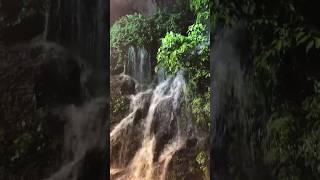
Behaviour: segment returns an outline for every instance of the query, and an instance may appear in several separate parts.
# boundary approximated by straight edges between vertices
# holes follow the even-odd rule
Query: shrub
[[[128,15],[119,19],[111,28],[110,33],[111,38],[110,42],[111,46],[111,70],[115,70],[117,68],[122,65],[127,58],[127,51],[130,46],[136,46],[143,47],[147,48],[148,52],[151,53],[157,49],[158,49],[159,43],[160,38],[168,31],[180,31],[183,27],[177,24],[180,23],[182,15],[181,13],[172,14],[168,14],[164,11],[158,10],[153,16],[147,17],[137,13],[132,15]]]

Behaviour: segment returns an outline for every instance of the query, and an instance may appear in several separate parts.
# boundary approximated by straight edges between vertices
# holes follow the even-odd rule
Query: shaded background
[[[314,18],[320,15],[315,1],[304,2],[299,0],[283,1],[256,1],[252,0],[231,1],[214,1],[211,5],[211,67],[213,94],[212,143],[211,160],[212,158],[211,174],[213,179],[246,179],[318,179],[320,175],[319,166],[319,129],[319,82],[320,78],[319,69],[320,65],[318,60],[320,56],[319,21]]]
[[[42,1],[36,0],[22,1],[0,0],[0,7],[0,85],[1,98],[0,117],[0,179],[39,179],[48,178],[66,164],[73,161],[77,156],[74,150],[68,153],[66,141],[68,133],[68,128],[72,118],[68,117],[66,107],[71,106],[85,114],[84,108],[79,108],[99,96],[106,100],[99,104],[95,115],[98,128],[91,132],[84,132],[84,136],[95,133],[96,143],[84,148],[84,152],[80,159],[67,174],[72,174],[68,179],[101,179],[107,175],[107,121],[108,107],[106,106],[108,90],[108,31],[108,2],[100,0]],[[84,144],[80,138],[74,138],[75,147]],[[89,128],[87,120],[83,120],[82,128]],[[76,136],[80,136],[79,132],[74,131]]]

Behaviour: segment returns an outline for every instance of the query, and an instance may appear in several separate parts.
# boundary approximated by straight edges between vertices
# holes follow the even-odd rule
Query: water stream
[[[105,178],[106,174],[105,170],[107,161],[106,156],[107,143],[106,142],[107,135],[106,102],[107,104],[106,94],[107,90],[105,84],[109,75],[105,71],[107,64],[107,40],[104,38],[107,33],[106,26],[107,2],[103,0],[86,1],[82,0],[58,1],[49,0],[49,5],[45,20],[45,28],[43,34],[44,40],[57,43],[69,51],[72,55],[76,57],[78,65],[81,71],[78,79],[81,83],[81,92],[83,92],[79,98],[81,102],[67,105],[63,105],[60,115],[65,124],[64,129],[64,134],[63,161],[59,169],[47,178],[53,180],[62,180],[66,179],[71,180],[88,179],[98,179]]]
[[[144,47],[138,47],[130,46],[128,50],[128,62],[126,63],[124,73],[129,75],[136,79],[139,83],[146,83],[150,82],[151,78],[151,64],[150,57],[147,51]]]
[[[174,77],[171,77],[160,83],[155,88],[140,92],[131,97],[131,113],[117,124],[112,130],[110,134],[110,149],[111,167],[110,169],[111,179],[118,179],[146,180],[157,179],[162,180],[167,179],[168,167],[174,155],[186,145],[187,138],[195,136],[195,129],[191,122],[190,110],[188,104],[186,89],[186,84],[183,76],[180,74]]]
[[[64,111],[64,119],[68,120],[65,126],[64,143],[64,165],[55,173],[48,179],[53,180],[75,180],[83,178],[80,171],[82,166],[85,162],[84,161],[85,156],[94,148],[100,146],[101,142],[101,134],[103,134],[104,129],[101,128],[101,113],[103,113],[105,105],[105,98],[96,98],[87,102],[83,105],[79,107],[72,105],[66,107]]]

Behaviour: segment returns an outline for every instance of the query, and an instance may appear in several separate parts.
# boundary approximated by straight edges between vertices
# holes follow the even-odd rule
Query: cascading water
[[[106,116],[108,112],[106,95],[108,91],[108,75],[106,71],[108,66],[107,45],[107,0],[44,0],[28,3],[17,1],[6,3],[9,11],[16,11],[19,15],[18,21],[13,24],[5,22],[5,35],[9,37],[11,47],[6,50],[6,57],[2,58],[6,64],[2,66],[0,71],[7,70],[14,72],[6,74],[4,84],[3,93],[13,89],[6,88],[6,84],[10,84],[14,82],[14,86],[18,93],[9,96],[0,102],[10,102],[8,109],[0,110],[4,117],[5,122],[8,123],[10,137],[6,143],[10,152],[7,158],[11,159],[10,163],[0,164],[0,179],[56,179],[61,180],[106,179],[107,169],[107,124],[108,120]],[[24,146],[24,151],[12,140],[26,134],[30,135],[28,146]],[[11,157],[12,153],[17,154],[18,150],[24,153],[15,156],[15,163]],[[12,118],[17,122],[24,122],[21,126],[15,123],[10,123]],[[8,12],[10,19],[15,16]],[[37,134],[33,133],[36,127],[38,127]],[[8,167],[13,172],[6,173]],[[18,109],[22,113],[15,113]],[[13,131],[13,127],[20,127]],[[41,110],[41,119],[38,115]],[[13,96],[15,101],[10,101]],[[3,32],[1,28],[1,40]],[[2,138],[8,136],[3,134]],[[2,10],[2,0],[0,4]],[[25,157],[29,161],[24,161]]]
[[[76,105],[72,104],[62,107],[62,120],[65,120],[64,137],[63,162],[61,167],[47,179],[56,180],[61,180],[68,179],[72,180],[87,179],[98,179],[105,178],[106,174],[105,170],[106,166],[106,129],[107,131],[106,122],[106,93],[105,84],[108,76],[105,71],[105,67],[107,67],[107,41],[103,38],[107,34],[106,29],[106,6],[106,1],[102,0],[86,1],[81,0],[61,1],[54,1],[50,0],[50,13],[46,19],[46,25],[44,33],[45,38],[49,41],[54,41],[59,43],[77,57],[78,63],[81,70],[79,80],[81,83],[82,96],[78,98],[82,101]]]
[[[111,83],[111,105],[112,103],[111,119],[112,125],[110,135],[110,171],[111,179],[116,180],[147,180],[184,179],[204,179],[202,168],[200,170],[198,159],[199,152],[203,150],[204,143],[207,139],[203,136],[200,136],[197,128],[193,123],[193,116],[188,98],[186,83],[181,73],[173,77],[167,77],[165,70],[160,68],[156,77],[154,77],[154,56],[156,52],[148,51],[149,47],[141,47],[132,45],[127,48],[127,58],[123,63],[123,73],[120,74],[119,69],[114,72]],[[111,7],[121,2],[130,2],[132,1],[111,1]],[[135,3],[141,3],[148,6],[148,9],[153,9],[144,1],[135,1]],[[116,8],[111,8],[111,12]],[[156,2],[151,0],[147,2]]]
[[[125,74],[127,74],[131,76],[136,79],[139,83],[147,83],[150,81],[151,73],[151,68],[150,57],[146,49],[142,47],[138,47],[130,46],[128,50],[128,61],[126,65],[125,66]]]
[[[227,131],[228,131],[242,120],[244,116],[240,113],[244,113],[242,104],[244,99],[245,92],[244,79],[244,72],[241,66],[241,59],[239,50],[240,48],[236,46],[237,44],[239,30],[239,26],[231,28],[227,27],[221,30],[216,37],[216,43],[212,49],[211,62],[212,83],[213,113],[212,120],[213,134],[212,143],[213,145],[211,157],[213,162],[211,168],[212,179],[233,179],[229,169],[230,167],[230,157],[228,148],[229,138]]]
[[[42,35],[42,40],[45,41],[47,40],[48,33],[49,19],[50,11],[49,13],[50,2],[46,1],[45,12],[45,16],[44,29]]]
[[[171,77],[157,85],[155,89],[150,89],[131,96],[131,113],[117,124],[112,130],[110,134],[110,169],[111,179],[126,180],[150,180],[157,179],[162,180],[167,179],[168,171],[168,167],[174,155],[186,145],[187,139],[195,136],[196,130],[191,121],[190,108],[188,105],[186,90],[186,85],[183,76],[179,74],[175,77]]]
[[[253,116],[252,104],[263,107],[264,102],[262,96],[254,95],[251,91],[251,85],[248,60],[248,52],[245,39],[246,39],[245,23],[241,21],[239,22],[233,22],[231,27],[228,26],[224,27],[217,33],[215,43],[212,49],[211,59],[212,89],[212,100],[213,104],[212,109],[212,124],[213,130],[212,145],[213,145],[211,153],[212,161],[211,171],[212,179],[235,179],[241,171],[241,177],[248,179],[260,179],[263,172],[259,169],[259,165],[255,158],[256,156],[254,146],[256,137],[252,133],[256,130],[259,116],[265,115],[263,111],[257,116]]]
[[[101,143],[101,138],[99,138],[103,132],[100,132],[104,130],[101,128],[101,117],[99,117],[104,110],[105,102],[105,98],[96,98],[86,103],[82,106],[78,107],[71,105],[65,108],[64,112],[65,118],[68,122],[65,127],[64,142],[64,158],[65,164],[59,171],[52,175],[49,179],[52,180],[75,180],[83,178],[80,171],[81,167],[84,162],[84,157],[91,151],[93,147],[98,147]]]

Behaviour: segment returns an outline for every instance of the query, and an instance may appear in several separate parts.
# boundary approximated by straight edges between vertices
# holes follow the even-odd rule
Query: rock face
[[[101,132],[106,130],[101,128],[101,123],[100,118],[102,114],[105,114],[105,98],[96,98],[85,103],[80,106],[70,105],[65,108],[63,114],[66,121],[64,134],[64,152],[63,157],[65,163],[53,174],[47,179],[51,180],[70,179],[76,180],[81,179],[88,179],[89,177],[95,179],[103,179],[100,172],[103,165],[103,161],[100,161],[101,156],[98,148],[99,144],[103,144],[106,142],[101,141],[103,133]]]
[[[191,121],[192,117],[186,97],[186,87],[184,79],[180,74],[173,78],[169,78],[155,87],[129,96],[130,100],[130,107],[128,115],[118,121],[110,133],[110,161],[111,167],[110,171],[112,179],[131,179],[135,180],[146,179],[183,179],[187,172],[191,179],[201,179],[201,173],[199,169],[190,171],[189,167],[197,167],[195,159],[202,140],[198,135],[197,129]],[[189,161],[191,157],[195,161]],[[181,170],[185,173],[179,174]],[[128,80],[131,78],[123,78]]]
[[[111,77],[110,80],[110,87],[112,91],[116,96],[118,94],[123,95],[131,95],[136,93],[136,86],[138,86],[137,82],[133,78],[129,76],[124,74],[119,74],[121,75],[116,75]]]
[[[26,89],[25,93],[32,93],[33,97],[33,101],[37,102],[38,105],[51,104],[66,104],[80,101],[82,92],[80,77],[81,68],[76,56],[71,55],[62,47],[54,43],[41,43],[37,44],[27,44],[17,45],[4,51],[5,56],[2,62],[1,71],[3,80],[2,84],[11,84],[11,86],[23,86],[24,83],[29,85],[31,88],[20,88],[21,92]]]
[[[53,110],[60,107],[64,104],[68,104],[72,102],[80,102],[82,97],[82,91],[80,79],[80,72],[81,70],[76,58],[68,53],[65,49],[58,45],[53,43],[40,43],[34,44],[30,43],[17,45],[13,47],[2,47],[0,71],[0,92],[1,96],[0,101],[1,127],[7,127],[2,132],[5,138],[0,142],[9,147],[14,146],[14,141],[21,136],[20,132],[33,133],[33,129],[37,129],[40,123],[44,128],[48,130],[42,134],[52,136],[47,138],[48,142],[57,141],[61,141],[64,123]],[[61,147],[62,143],[58,143],[61,144],[54,149],[49,146],[43,146],[44,150],[48,151],[53,150],[57,153],[44,155],[42,167],[38,167],[40,172],[33,178],[39,178],[46,175],[50,171],[43,172],[46,168],[51,169],[52,164],[47,163],[51,158],[56,159],[54,164],[60,164],[57,161],[62,151]],[[43,119],[37,120],[37,112],[43,109],[47,109],[42,115]],[[36,147],[38,142],[31,142]],[[0,165],[4,167],[8,167],[4,164]],[[23,165],[28,167],[27,162]],[[32,172],[25,172],[26,175]],[[4,174],[4,178],[9,177]],[[7,170],[8,175],[11,172]],[[16,162],[20,161],[18,158]]]
[[[176,0],[111,0],[110,3],[110,23],[112,24],[122,16],[129,15],[127,14],[140,13],[146,15],[150,15],[155,12],[157,8],[170,9],[168,10],[173,9],[176,4]]]
[[[101,96],[105,97],[108,87],[106,83],[109,78],[106,68],[108,63],[107,38],[103,38],[107,35],[107,2],[103,0],[71,0],[65,1],[47,0],[46,8],[32,0],[28,3],[26,8],[24,3],[6,0],[2,2],[0,9],[6,17],[0,19],[0,75],[0,80],[1,103],[0,108],[1,118],[0,137],[1,147],[7,147],[0,150],[1,155],[0,162],[0,179],[42,179],[47,177],[58,169],[61,163],[65,163],[66,159],[61,160],[64,149],[63,144],[64,134],[70,130],[65,128],[66,119],[62,116],[64,107],[71,104],[80,107],[91,100]],[[106,132],[108,108],[103,107],[104,112],[97,112],[98,134],[95,138],[100,142],[87,148],[78,166],[74,168],[81,172],[75,179],[91,176],[93,174],[100,178],[106,176],[105,167],[107,159],[106,145],[105,141],[107,137]],[[36,9],[37,15],[20,18],[26,9],[32,12]],[[96,167],[94,172],[87,171],[89,166]],[[51,147],[55,147],[53,151],[49,151]],[[18,171],[24,168],[26,172]],[[4,7],[7,11],[2,11]]]
[[[111,139],[110,156],[110,162],[117,166],[122,167],[126,165],[134,157],[135,153],[141,145],[141,140],[143,136],[142,132],[144,128],[143,120],[146,116],[148,112],[148,109],[150,105],[150,100],[152,95],[152,91],[148,91],[130,96],[129,103],[125,104],[126,106],[130,105],[122,115],[122,118],[116,119],[116,122],[114,117],[111,113],[111,118],[113,125],[109,131],[114,132]],[[126,126],[126,133],[121,132],[123,126]],[[131,121],[133,123],[126,124]]]
[[[110,81],[110,103],[111,107],[110,118],[110,126],[112,130],[114,126],[114,125],[129,114],[130,104],[130,96],[136,93],[136,89],[137,83],[134,79],[127,75],[121,74],[119,75],[111,76]]]
[[[88,82],[87,86],[90,96],[105,96],[106,91],[105,84],[109,77],[106,68],[108,65],[107,56],[108,58],[108,42],[106,37],[108,33],[107,26],[107,1],[103,0],[70,0],[66,1],[56,0],[49,0],[50,4],[50,8],[48,11],[49,15],[46,30],[46,39],[57,43],[68,48],[69,51],[78,55],[84,60],[86,68],[90,71],[95,73],[88,74]]]
[[[139,12],[146,15],[149,15],[155,12],[157,5],[155,1],[156,0],[111,0],[110,3],[110,20],[111,24],[116,21],[119,17],[129,14],[131,14],[135,12]]]
[[[37,44],[22,44],[9,48],[3,49],[0,69],[1,77],[1,84],[0,89],[2,97],[2,107],[11,109],[12,106],[8,104],[5,106],[6,103],[23,103],[19,110],[33,107],[26,104],[34,104],[35,108],[46,105],[63,104],[80,101],[82,92],[80,78],[80,66],[76,58],[68,53],[65,49],[58,45],[53,43],[41,43]],[[22,113],[9,113],[3,117],[9,117],[10,115],[17,115]]]

